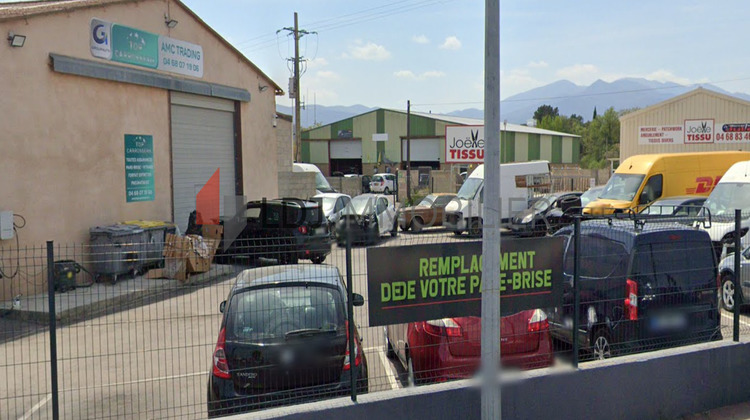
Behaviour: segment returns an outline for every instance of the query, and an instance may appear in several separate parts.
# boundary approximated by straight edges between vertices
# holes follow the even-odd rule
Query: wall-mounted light
[[[258,85],[259,92],[263,92],[267,90],[268,88],[268,86],[266,85],[260,86],[262,85]]]
[[[178,23],[178,21],[174,19],[171,19],[168,14],[165,13],[164,18],[165,23],[168,28],[172,29],[176,27]]]
[[[21,35],[13,33],[14,32],[9,32],[8,35],[7,39],[12,47],[23,47],[25,43],[26,37],[25,35]]]

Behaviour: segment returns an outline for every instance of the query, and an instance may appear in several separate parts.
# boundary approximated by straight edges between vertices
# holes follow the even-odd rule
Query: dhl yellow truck
[[[589,203],[583,210],[583,214],[597,215],[633,211],[646,206],[658,198],[689,195],[708,196],[727,170],[736,162],[750,160],[750,152],[734,151],[722,151],[720,152],[704,152],[638,155],[632,156],[622,162],[610,179],[598,199]]]

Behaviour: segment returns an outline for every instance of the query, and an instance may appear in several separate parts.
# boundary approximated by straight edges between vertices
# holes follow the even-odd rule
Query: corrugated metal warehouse
[[[750,102],[699,87],[687,93],[621,117],[620,160],[639,154],[692,152],[732,150],[750,150]]]
[[[370,174],[375,169],[383,172],[387,167],[405,169],[406,153],[406,138],[407,112],[382,108],[303,132],[301,156],[303,162],[316,164],[327,176],[337,172],[345,173]],[[501,135],[503,162],[519,162],[543,159],[555,164],[579,164],[581,141],[580,136],[513,124],[506,124]],[[434,169],[451,169],[453,165],[445,163],[445,136],[446,126],[456,125],[473,126],[483,126],[483,120],[425,113],[411,112],[411,157],[412,167],[428,166]]]

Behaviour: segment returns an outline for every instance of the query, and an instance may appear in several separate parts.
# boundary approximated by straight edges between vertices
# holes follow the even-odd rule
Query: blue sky
[[[289,71],[283,57],[292,56],[291,37],[273,35],[277,29],[292,25],[294,10],[299,13],[300,28],[319,31],[303,40],[303,54],[311,60],[301,83],[306,101],[326,105],[363,105],[404,108],[407,98],[421,111],[442,112],[472,107],[481,108],[483,99],[484,19],[484,2],[476,0],[417,0],[356,2],[331,0],[269,1],[251,0],[185,0],[200,16],[237,46],[279,84],[286,89]],[[750,92],[750,55],[746,53],[750,32],[746,28],[750,3],[739,1],[710,2],[700,1],[557,1],[501,0],[501,98],[562,79],[588,85],[598,79],[610,81],[623,77],[638,77],[686,84],[712,82],[729,91]],[[287,98],[278,98],[279,104],[292,104]]]
[[[308,59],[306,71],[302,78],[302,95],[308,103],[404,108],[409,98],[417,111],[444,112],[483,105],[484,2],[480,0],[375,0],[368,1],[316,0],[182,0],[210,25],[242,51],[286,91],[290,73],[286,59],[293,54],[292,38],[276,30],[293,25],[293,13],[298,11],[300,27],[318,33],[304,37],[301,43],[302,55]],[[750,93],[750,56],[747,52],[750,35],[747,26],[750,5],[747,1],[729,0],[712,2],[692,0],[626,1],[579,0],[566,2],[549,0],[501,0],[501,98],[562,79],[587,85],[598,79],[610,81],[623,77],[637,77],[688,84],[711,82],[729,91]],[[278,104],[291,105],[291,99],[278,97]]]

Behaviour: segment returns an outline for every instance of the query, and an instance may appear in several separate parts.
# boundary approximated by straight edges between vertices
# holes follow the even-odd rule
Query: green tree
[[[597,110],[595,106],[593,113],[592,121],[593,119],[594,121],[597,117]]]
[[[537,124],[541,123],[545,116],[550,116],[555,117],[559,116],[559,111],[557,107],[553,107],[545,104],[541,106],[535,111],[533,117],[535,121],[536,119]]]
[[[582,153],[581,166],[587,168],[605,168],[608,162],[607,158],[619,156],[620,128],[620,123],[618,114],[611,106],[604,114],[589,122],[582,139]]]

